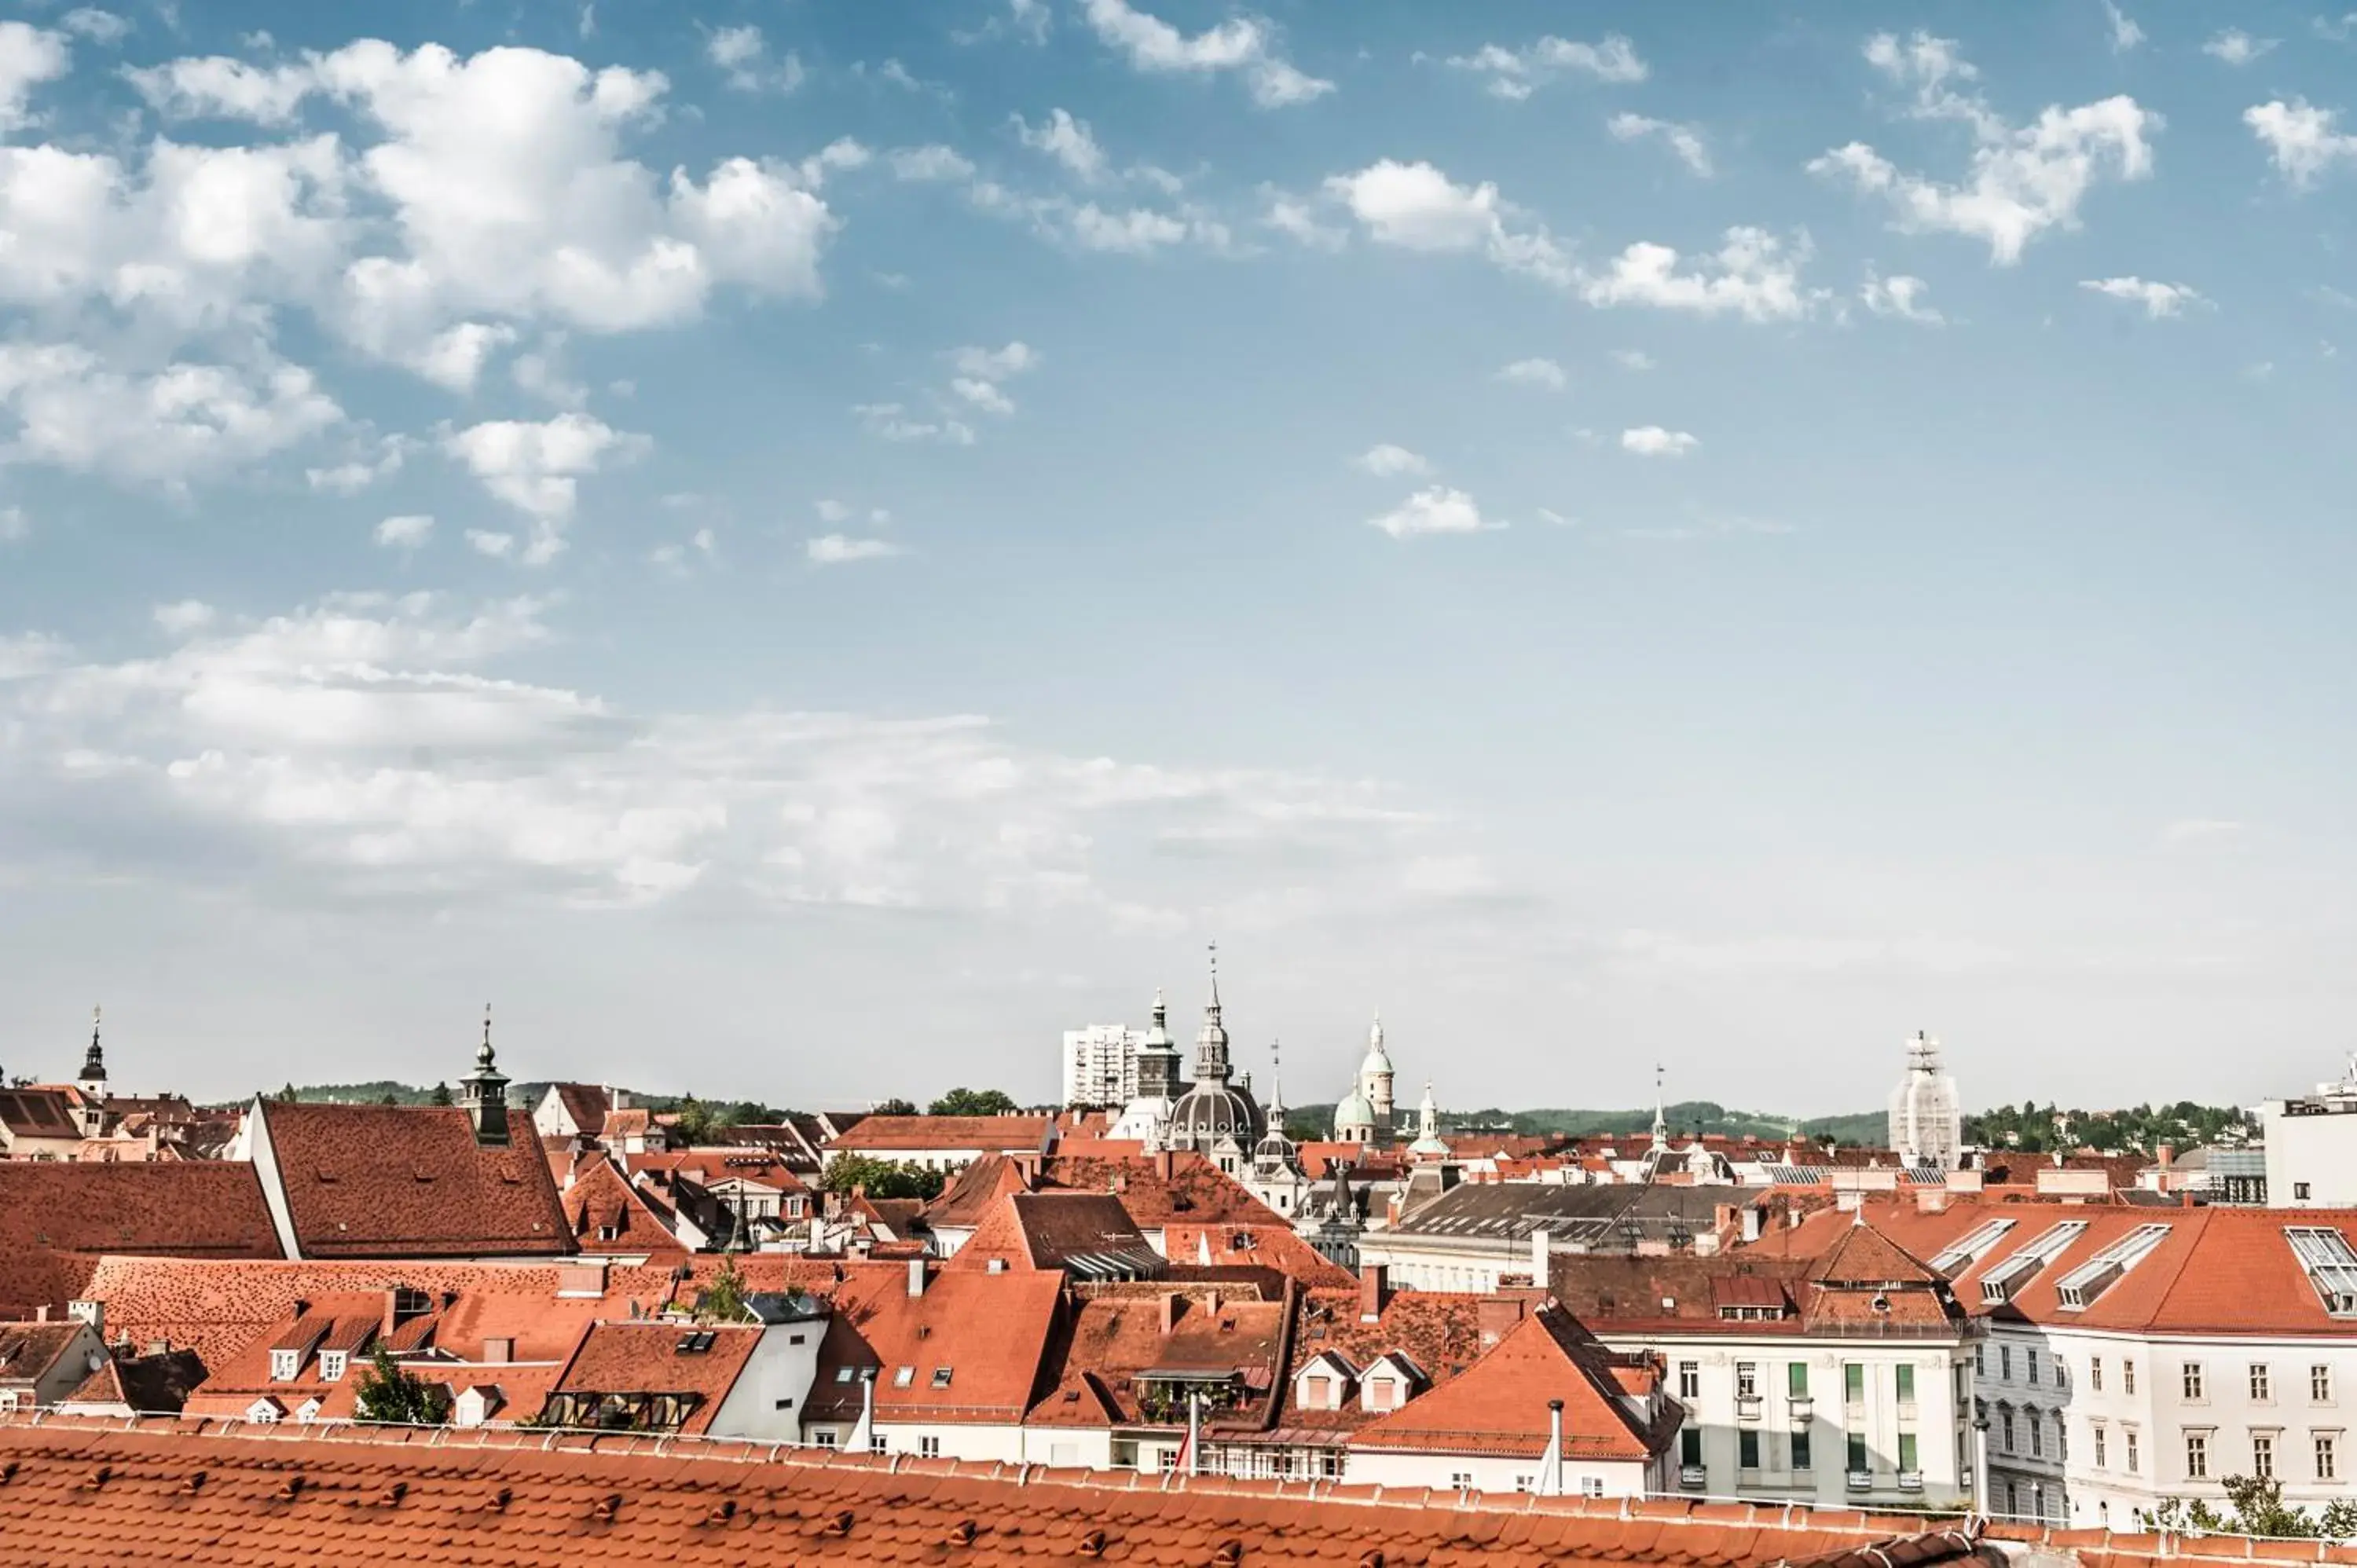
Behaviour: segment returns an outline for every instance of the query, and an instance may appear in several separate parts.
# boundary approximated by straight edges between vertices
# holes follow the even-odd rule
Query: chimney
[[[67,1313],[70,1319],[87,1324],[103,1338],[104,1330],[104,1307],[102,1302],[95,1299],[77,1299],[67,1303]]]
[[[44,1324],[49,1322],[49,1307],[46,1303],[37,1306],[35,1322]]]
[[[922,1297],[926,1288],[926,1262],[922,1257],[910,1259],[908,1265],[907,1294],[909,1298]]]
[[[1167,1337],[1173,1332],[1180,1311],[1181,1298],[1177,1292],[1166,1292],[1160,1298],[1160,1320],[1162,1335]]]
[[[1168,1147],[1157,1151],[1156,1165],[1158,1175],[1166,1182],[1175,1178],[1175,1152]]]
[[[380,1332],[386,1337],[393,1335],[399,1326],[398,1309],[399,1293],[397,1289],[389,1289],[382,1292],[383,1303]]]
[[[1559,1398],[1549,1401],[1549,1447],[1543,1460],[1538,1489],[1541,1496],[1557,1496],[1562,1494],[1563,1400]]]
[[[1524,1316],[1527,1305],[1522,1297],[1492,1294],[1480,1297],[1476,1302],[1480,1348],[1485,1352],[1497,1345]]]
[[[1746,1205],[1741,1214],[1741,1234],[1743,1241],[1749,1242],[1760,1240],[1762,1229],[1762,1212],[1757,1205]]]
[[[1551,1289],[1549,1259],[1551,1241],[1551,1235],[1544,1227],[1534,1229],[1531,1239],[1531,1257],[1532,1284],[1534,1289],[1546,1290]]]
[[[2163,1142],[2156,1147],[2156,1162],[2164,1171],[2172,1166],[2175,1153],[2173,1144]]]
[[[1360,1322],[1373,1323],[1379,1321],[1388,1294],[1386,1267],[1381,1264],[1363,1264],[1360,1272]]]

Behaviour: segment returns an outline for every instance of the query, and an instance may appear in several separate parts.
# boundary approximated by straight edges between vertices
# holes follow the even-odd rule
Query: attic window
[[[683,1356],[707,1354],[711,1349],[716,1337],[716,1334],[709,1329],[684,1334],[678,1341],[675,1348],[675,1354]]]
[[[302,1351],[292,1349],[274,1349],[271,1353],[271,1377],[274,1381],[289,1381],[294,1380],[299,1372],[303,1358]]]
[[[320,1358],[320,1373],[323,1380],[331,1382],[340,1381],[346,1373],[348,1362],[348,1352],[341,1350],[323,1351]]]
[[[838,1369],[835,1380],[839,1384],[848,1384],[854,1381],[856,1369],[849,1366],[845,1366]]]
[[[941,1366],[934,1369],[931,1376],[931,1386],[935,1390],[950,1388],[952,1382],[952,1368],[949,1366]]]
[[[896,1369],[894,1376],[894,1387],[904,1388],[913,1385],[915,1369],[911,1366],[901,1366]]]

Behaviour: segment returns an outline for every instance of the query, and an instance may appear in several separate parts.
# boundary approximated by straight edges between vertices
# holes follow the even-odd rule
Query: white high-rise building
[[[1138,1051],[1146,1036],[1128,1026],[1115,1024],[1064,1031],[1062,1054],[1063,1103],[1071,1108],[1118,1110],[1138,1097]]]
[[[1959,1169],[1963,1149],[1963,1117],[1955,1079],[1942,1069],[1937,1040],[1920,1031],[1907,1045],[1908,1065],[1906,1075],[1892,1093],[1889,1103],[1889,1144],[1906,1165],[1944,1170]]]

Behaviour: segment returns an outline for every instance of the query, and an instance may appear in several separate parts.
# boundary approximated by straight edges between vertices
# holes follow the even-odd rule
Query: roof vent
[[[707,1513],[705,1523],[715,1526],[725,1525],[733,1520],[737,1510],[737,1503],[733,1499],[725,1499]]]
[[[203,1487],[207,1478],[207,1473],[201,1469],[192,1473],[185,1478],[178,1489],[182,1495],[194,1495],[199,1492]]]
[[[399,1506],[405,1497],[408,1488],[405,1481],[395,1480],[379,1494],[377,1500],[380,1506],[391,1508]]]
[[[512,1498],[512,1489],[504,1487],[497,1489],[486,1499],[485,1508],[486,1511],[500,1512],[506,1509]]]
[[[1107,1544],[1107,1537],[1103,1530],[1089,1530],[1082,1539],[1077,1547],[1079,1553],[1084,1557],[1094,1559],[1102,1555]]]
[[[1243,1558],[1243,1550],[1241,1542],[1232,1540],[1222,1544],[1215,1552],[1211,1560],[1214,1568],[1238,1568]]]
[[[288,1477],[274,1494],[277,1499],[290,1502],[298,1498],[305,1487],[305,1477],[298,1473]]]
[[[846,1509],[835,1514],[823,1529],[823,1533],[839,1539],[849,1536],[855,1522],[855,1514]]]
[[[603,1498],[593,1509],[593,1517],[601,1522],[612,1522],[618,1515],[623,1501],[622,1496],[618,1493],[611,1493]]]
[[[980,1533],[974,1521],[969,1519],[961,1520],[949,1530],[945,1538],[946,1543],[957,1546],[970,1546]]]

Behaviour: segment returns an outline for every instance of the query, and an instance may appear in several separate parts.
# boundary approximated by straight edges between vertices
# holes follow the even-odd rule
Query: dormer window
[[[274,1349],[271,1353],[271,1378],[276,1381],[292,1381],[299,1375],[303,1359],[303,1352],[294,1349]]]
[[[1394,1376],[1380,1374],[1367,1379],[1363,1386],[1363,1398],[1367,1408],[1372,1411],[1388,1411],[1397,1408],[1400,1402],[1398,1380]]]
[[[349,1357],[349,1352],[342,1350],[328,1350],[322,1353],[320,1359],[320,1375],[325,1381],[335,1382],[341,1381],[347,1371]]]

